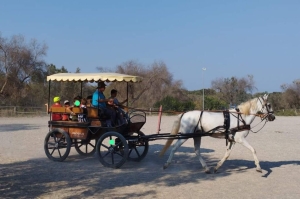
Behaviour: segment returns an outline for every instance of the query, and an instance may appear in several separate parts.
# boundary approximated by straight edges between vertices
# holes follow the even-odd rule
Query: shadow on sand
[[[4,125],[0,125],[0,132],[7,132],[14,131],[12,132],[18,131],[31,130],[36,129],[40,129],[40,126],[27,124],[2,124]]]
[[[157,149],[161,149],[162,145],[151,145],[148,154],[141,162],[127,162],[119,169],[114,169],[103,167],[96,156],[90,157],[83,157],[79,155],[71,155],[63,162],[53,162],[46,158],[33,159],[28,161],[5,164],[0,164],[0,195],[6,198],[37,198],[42,196],[48,192],[60,192],[68,194],[57,198],[84,198],[90,196],[96,195],[100,197],[120,197],[115,191],[109,191],[115,188],[122,189],[128,189],[128,186],[145,184],[143,186],[148,186],[152,184],[167,186],[174,186],[187,183],[200,183],[204,180],[208,180],[212,181],[218,178],[222,178],[232,174],[231,172],[223,172],[224,170],[241,167],[249,167],[238,172],[246,172],[247,169],[255,167],[253,161],[235,160],[229,160],[224,163],[220,174],[208,175],[204,173],[198,160],[193,152],[193,148],[181,146],[176,155],[176,161],[165,170],[162,167],[167,158],[167,153],[162,159],[158,155]],[[272,172],[272,168],[279,167],[283,165],[292,164],[300,165],[300,161],[287,161],[271,162],[261,161],[262,169],[267,170],[266,178]],[[156,189],[151,190],[131,190],[131,192],[126,194],[122,194],[122,198],[143,197],[156,194]],[[219,161],[209,156],[215,150],[205,149],[201,149],[203,153],[203,157],[207,160],[209,165],[214,165]]]

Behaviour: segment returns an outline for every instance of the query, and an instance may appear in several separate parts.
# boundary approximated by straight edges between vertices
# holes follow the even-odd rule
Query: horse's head
[[[260,106],[260,109],[257,113],[261,115],[262,119],[267,119],[269,121],[274,121],[275,119],[275,118],[274,112],[271,105],[268,101],[268,95],[266,94],[262,97],[258,97],[257,104],[259,108]]]

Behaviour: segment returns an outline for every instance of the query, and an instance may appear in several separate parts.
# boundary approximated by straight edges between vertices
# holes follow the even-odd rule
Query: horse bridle
[[[262,121],[266,119],[267,122],[268,120],[269,115],[271,115],[275,112],[274,111],[270,111],[271,106],[269,102],[268,104],[267,101],[263,99],[263,103],[260,96],[259,98],[258,96],[258,99],[260,102],[262,106],[261,111],[258,111],[257,114],[259,114],[260,118],[261,116]],[[267,113],[263,113],[263,109],[265,109],[266,107]]]

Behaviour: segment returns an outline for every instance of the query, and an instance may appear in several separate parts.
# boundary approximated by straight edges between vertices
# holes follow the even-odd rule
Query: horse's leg
[[[174,155],[174,154],[181,145],[186,141],[188,140],[186,139],[178,139],[178,141],[174,144],[172,148],[168,159],[166,163],[164,164],[163,169],[166,169],[170,164]]]
[[[247,140],[243,138],[244,139],[240,139],[242,140],[237,143],[239,143],[246,147],[247,148],[252,152],[254,159],[256,167],[256,171],[261,172],[262,172],[262,169],[261,169],[259,161],[257,157],[255,149],[249,144]]]
[[[223,158],[219,161],[214,169],[215,174],[217,171],[228,158],[229,157],[231,152],[234,145],[234,142],[230,141],[229,142],[228,146],[227,144],[227,149],[225,154]]]
[[[205,173],[210,173],[209,167],[208,169],[206,162],[203,159],[200,153],[201,137],[194,137],[194,148],[195,152],[198,157],[201,164],[205,171]]]

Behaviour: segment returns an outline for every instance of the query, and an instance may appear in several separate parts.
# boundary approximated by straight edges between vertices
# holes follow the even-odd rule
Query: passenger
[[[83,99],[82,97],[80,107],[83,111],[83,112],[82,114],[78,114],[78,121],[81,122],[85,122],[89,121],[87,119],[87,108],[86,103],[87,105],[87,101],[84,97]]]
[[[107,105],[107,109],[109,113],[112,117],[110,118],[113,118],[109,121],[106,122],[108,122],[108,126],[115,126],[117,123],[116,118],[117,120],[117,115],[116,106],[113,101],[113,98],[110,97],[108,100]]]
[[[108,99],[106,99],[104,93],[106,86],[104,82],[99,82],[98,85],[97,90],[93,93],[92,100],[92,105],[97,108],[98,108],[99,115],[100,117],[104,116],[108,119],[106,120],[107,126],[112,126],[112,121],[115,121],[115,117],[112,113],[111,115],[112,112],[108,110],[106,104],[108,101]]]
[[[117,96],[118,91],[116,89],[112,89],[111,92],[111,98],[113,98],[113,103],[115,104],[116,112],[117,110],[116,116],[118,120],[119,125],[121,125],[125,123],[126,123],[125,116],[126,113],[125,112],[122,108],[124,103],[128,101],[128,99],[123,100],[125,101],[120,102],[118,101]]]
[[[128,99],[123,100],[125,101],[120,102],[118,101],[117,96],[118,91],[116,89],[112,89],[111,92],[111,96],[114,100],[114,104],[121,107],[121,105],[122,107],[124,103],[128,101]]]
[[[73,108],[72,106],[71,109],[77,107],[79,108],[80,106],[80,101],[77,99],[79,99],[78,96],[74,98]],[[78,116],[74,113],[72,111],[71,116],[71,120],[74,121],[78,121]]]
[[[87,102],[86,106],[88,107],[92,107],[92,95],[88,95],[90,96],[87,96]]]
[[[55,103],[50,107],[62,107],[62,105],[60,103],[60,97],[56,96],[58,97],[54,97],[53,102]],[[59,113],[52,113],[52,120],[55,121],[62,120],[62,115]]]
[[[62,119],[63,121],[67,121],[70,120],[70,115],[72,112],[70,108],[70,104],[69,100],[65,100],[64,103],[64,107],[66,107],[66,112],[69,112],[67,113],[62,114]]]

